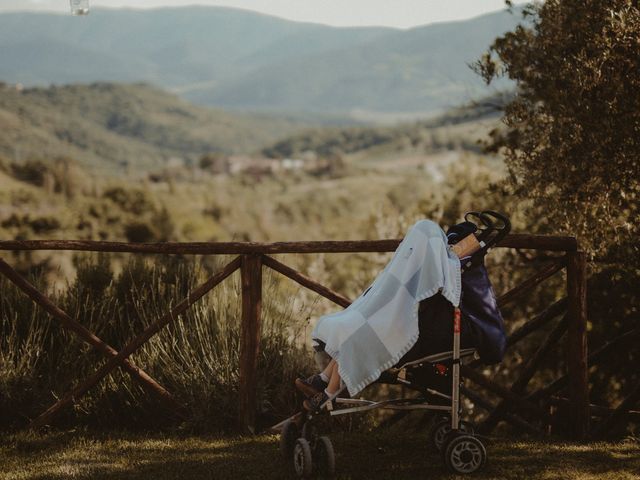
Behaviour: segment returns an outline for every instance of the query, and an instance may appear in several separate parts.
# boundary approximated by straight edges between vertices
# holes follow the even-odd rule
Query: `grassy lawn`
[[[128,479],[224,479],[247,478],[272,479],[293,478],[290,469],[283,464],[278,449],[278,438],[274,436],[235,438],[119,434],[103,435],[67,432],[37,436],[23,434],[4,436],[0,443],[0,480],[62,478],[95,479],[107,478]],[[585,445],[551,442],[513,440],[495,440],[488,445],[489,459],[486,470],[471,478],[482,479],[592,479],[599,478],[611,480],[640,478],[640,444],[631,442],[615,443],[596,443]],[[338,434],[332,436],[337,454],[337,477],[344,479],[406,479],[457,478],[447,474],[437,455],[427,449],[424,435],[370,434]]]

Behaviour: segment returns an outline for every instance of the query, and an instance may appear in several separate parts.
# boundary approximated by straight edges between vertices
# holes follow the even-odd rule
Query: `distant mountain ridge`
[[[405,30],[376,27],[342,28],[295,22],[247,11],[222,7],[183,7],[150,10],[96,9],[87,18],[35,13],[0,13],[0,80],[28,85],[103,81],[114,82],[148,82],[170,89],[197,103],[235,109],[279,111],[308,111],[346,113],[356,110],[379,112],[431,112],[460,104],[488,93],[481,80],[467,66],[481,55],[495,37],[514,26],[520,17],[504,12],[497,12],[465,21],[437,24]]]

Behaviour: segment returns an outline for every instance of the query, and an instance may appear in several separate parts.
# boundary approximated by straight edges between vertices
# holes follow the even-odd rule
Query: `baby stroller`
[[[281,428],[280,447],[286,461],[293,461],[295,473],[302,478],[307,478],[315,472],[328,476],[334,475],[335,467],[334,449],[329,438],[318,433],[320,417],[344,415],[378,409],[403,410],[427,410],[439,412],[446,416],[434,424],[430,433],[431,444],[439,451],[446,466],[455,473],[472,473],[484,467],[487,455],[485,447],[469,423],[461,421],[460,386],[460,364],[465,359],[477,355],[486,364],[499,363],[502,359],[506,345],[504,326],[483,260],[487,252],[508,234],[512,225],[506,217],[494,211],[468,212],[463,222],[450,228],[447,234],[448,242],[461,259],[462,275],[462,295],[460,308],[455,308],[440,293],[422,301],[419,306],[419,339],[394,367],[382,373],[376,383],[403,385],[420,393],[417,397],[388,399],[380,401],[342,397],[343,389],[327,401],[317,411],[309,412],[302,409],[297,414],[272,428]],[[324,348],[321,343],[316,349]]]

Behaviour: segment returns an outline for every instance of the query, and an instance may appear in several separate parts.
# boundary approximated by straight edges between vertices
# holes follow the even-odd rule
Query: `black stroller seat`
[[[425,394],[433,402],[442,403],[450,397],[452,390],[451,367],[453,363],[453,340],[454,334],[451,324],[455,309],[442,295],[438,294],[420,302],[418,318],[420,335],[416,343],[399,361],[394,367],[382,373],[377,382],[388,384],[401,384]],[[463,272],[463,294],[461,303],[460,360],[464,361],[468,357],[477,356],[486,364],[498,363],[502,359],[506,346],[506,336],[504,325],[486,269],[482,263],[474,263]]]

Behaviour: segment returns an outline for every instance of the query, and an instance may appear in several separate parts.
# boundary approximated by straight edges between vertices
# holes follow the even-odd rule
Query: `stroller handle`
[[[482,216],[491,218],[498,221],[496,222],[492,222],[491,228],[493,228],[497,232],[496,236],[491,240],[494,245],[500,241],[510,232],[511,228],[511,223],[508,217],[498,212],[491,210],[487,210],[482,212]]]
[[[477,240],[480,242],[481,248],[472,254],[468,262],[465,263],[465,267],[481,262],[488,251],[505,238],[511,229],[511,223],[507,216],[492,210],[485,210],[480,212],[473,211],[465,214],[465,221],[477,224],[478,228]]]

